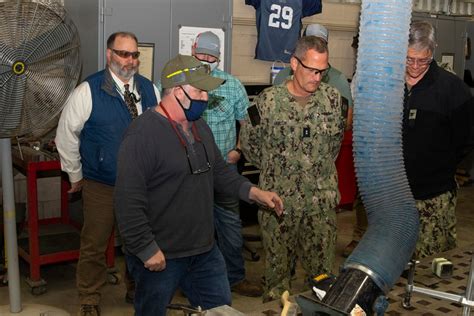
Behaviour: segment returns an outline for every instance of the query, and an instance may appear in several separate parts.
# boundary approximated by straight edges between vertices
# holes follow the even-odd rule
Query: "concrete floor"
[[[22,302],[26,307],[35,304],[47,305],[64,310],[74,316],[79,308],[79,303],[75,286],[75,263],[56,264],[42,267],[41,272],[43,277],[48,283],[48,292],[39,296],[33,296],[24,282],[24,275],[27,271],[27,264],[21,263],[22,279],[21,286]],[[458,221],[458,242],[460,247],[464,247],[474,243],[474,234],[472,233],[474,225],[474,186],[460,188],[457,211]],[[103,296],[101,305],[102,315],[133,315],[133,309],[131,305],[125,303],[124,298],[125,290],[123,284],[115,285],[107,284],[103,290]],[[337,260],[334,271],[345,261],[341,255],[344,247],[351,239],[352,230],[354,219],[354,212],[344,211],[338,214]],[[263,315],[254,311],[261,310],[262,306],[261,298],[251,298],[243,297],[233,293],[233,307],[246,314],[253,315]],[[262,260],[256,262],[246,261],[247,278],[258,283],[261,279],[263,268]],[[9,315],[8,311],[9,299],[8,287],[0,287],[0,315]],[[297,277],[292,286],[291,293],[295,294],[307,290],[303,284],[303,274],[300,268],[297,268]],[[123,257],[117,257],[117,267],[121,269],[123,265]],[[178,292],[175,298],[176,302],[187,302]],[[253,246],[262,254],[262,249],[259,242],[254,242]],[[60,315],[52,311],[41,315]],[[252,231],[258,227],[254,226],[244,229]],[[428,315],[437,315],[435,312]],[[407,316],[413,314],[406,312]]]

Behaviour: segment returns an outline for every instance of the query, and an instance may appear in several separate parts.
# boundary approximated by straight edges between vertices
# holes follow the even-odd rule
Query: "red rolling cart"
[[[18,240],[18,250],[20,257],[29,263],[30,274],[26,281],[30,287],[32,295],[40,295],[47,291],[47,282],[41,278],[40,269],[41,265],[77,260],[79,256],[80,236],[80,224],[70,219],[68,207],[68,195],[69,183],[66,176],[62,174],[59,160],[47,153],[26,148],[22,150],[22,154],[17,150],[13,148],[13,166],[19,171],[26,176],[27,186],[27,219]],[[45,177],[56,177],[61,175],[60,196],[61,213],[59,217],[39,219],[38,212],[38,186],[37,179]],[[112,283],[119,283],[120,277],[114,267],[114,238],[112,233],[106,253],[107,265],[110,271],[108,281]]]

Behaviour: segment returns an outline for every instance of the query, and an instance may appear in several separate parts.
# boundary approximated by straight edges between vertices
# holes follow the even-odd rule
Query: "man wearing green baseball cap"
[[[214,191],[252,202],[256,202],[281,215],[283,211],[283,202],[275,193],[261,190],[227,166],[215,142],[210,129],[200,116],[207,106],[208,91],[217,88],[224,80],[209,76],[210,68],[191,56],[178,55],[165,65],[161,77],[163,90],[160,104],[143,114],[131,124],[120,147],[115,192],[115,204],[117,221],[125,246],[127,263],[136,282],[135,315],[163,315],[177,288],[182,290],[192,306],[207,309],[231,303],[231,295],[224,260],[214,241],[213,201]]]

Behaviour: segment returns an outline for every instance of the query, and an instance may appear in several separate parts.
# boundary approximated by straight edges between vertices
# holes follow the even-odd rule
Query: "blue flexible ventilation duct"
[[[344,264],[344,269],[321,302],[312,302],[310,315],[347,315],[357,302],[368,315],[382,315],[388,304],[384,297],[397,280],[409,261],[415,248],[418,235],[419,218],[405,172],[402,148],[402,129],[405,70],[408,36],[411,17],[412,1],[402,0],[363,0],[361,6],[360,32],[354,98],[354,129],[353,133],[355,165],[359,189],[368,216],[368,229],[363,238]]]
[[[402,0],[368,0],[362,2],[360,26],[360,31],[354,99],[354,157],[359,189],[367,212],[368,220],[368,229],[358,246],[344,264],[344,268],[353,268],[365,271],[386,294],[399,277],[412,255],[417,241],[419,219],[414,199],[410,190],[404,167],[402,147],[402,125],[405,70],[409,28],[411,17],[412,1]]]

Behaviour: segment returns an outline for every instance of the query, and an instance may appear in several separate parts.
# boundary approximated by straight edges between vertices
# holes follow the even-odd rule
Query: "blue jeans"
[[[229,285],[226,275],[225,264],[222,255],[215,245],[209,252],[197,255],[181,258],[166,260],[166,269],[159,272],[153,272],[145,268],[143,263],[138,257],[127,255],[126,259],[128,267],[136,283],[136,290],[134,303],[135,313],[136,316],[155,316],[166,315],[166,307],[171,301],[177,288],[180,288],[188,299],[191,305],[196,307],[199,306],[204,309],[208,309],[226,304],[231,305],[231,294]]]
[[[245,278],[245,272],[244,259],[242,253],[243,244],[242,231],[242,226],[240,218],[239,204],[239,200],[231,197],[223,196],[216,196],[214,206],[214,219],[217,244],[225,260],[229,284],[232,286],[241,281]],[[237,169],[236,165],[228,165],[231,167]]]

